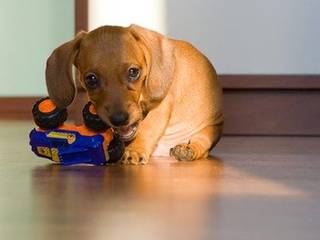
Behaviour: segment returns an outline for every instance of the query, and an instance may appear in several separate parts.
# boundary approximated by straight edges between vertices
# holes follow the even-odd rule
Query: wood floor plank
[[[0,230],[0,239],[140,239],[213,239],[217,240],[248,239],[302,239],[306,240],[319,239],[320,227],[320,139],[315,137],[224,137],[213,152],[210,159],[186,163],[178,162],[169,158],[152,159],[151,164],[144,166],[111,166],[107,167],[79,166],[61,167],[32,155],[28,145],[28,134],[33,125],[31,122],[0,122]]]

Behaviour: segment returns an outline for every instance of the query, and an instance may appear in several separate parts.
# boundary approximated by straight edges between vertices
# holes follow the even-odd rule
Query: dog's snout
[[[128,124],[129,114],[126,112],[119,112],[112,114],[110,117],[110,122],[115,126],[119,126]]]

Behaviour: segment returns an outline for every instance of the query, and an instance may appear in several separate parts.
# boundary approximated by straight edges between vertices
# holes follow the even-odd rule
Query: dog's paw
[[[187,144],[181,144],[177,145],[174,147],[170,149],[170,156],[171,156],[180,161],[190,161],[195,160],[196,155],[194,149],[193,149],[191,144],[189,143]]]
[[[122,164],[143,165],[147,164],[149,160],[149,157],[145,154],[139,152],[131,149],[126,149],[124,154],[120,162]]]

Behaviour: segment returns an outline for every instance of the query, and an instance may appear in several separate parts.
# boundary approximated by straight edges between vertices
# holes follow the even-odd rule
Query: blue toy
[[[49,98],[44,98],[36,102],[32,111],[35,122],[39,127],[32,130],[29,134],[31,149],[37,156],[49,159],[59,164],[64,165],[79,164],[81,163],[99,165],[104,165],[108,163],[115,163],[122,157],[124,150],[124,144],[120,137],[113,132],[98,116],[93,106],[90,102],[84,107],[83,111],[84,125],[79,126],[64,124],[67,117],[67,109],[58,109]]]

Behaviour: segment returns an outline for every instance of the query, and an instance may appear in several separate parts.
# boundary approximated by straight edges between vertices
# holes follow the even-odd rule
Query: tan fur
[[[86,34],[82,33],[73,40],[57,48],[49,58],[46,73],[47,84],[50,97],[61,107],[69,105],[74,97],[75,92],[71,77],[71,64],[73,63],[79,71],[83,83],[85,74],[89,72],[95,72],[101,80],[101,88],[93,90],[88,90],[88,96],[95,106],[100,117],[111,125],[109,115],[120,110],[127,111],[129,115],[129,125],[139,121],[139,125],[136,137],[128,146],[122,160],[123,163],[144,164],[148,162],[151,156],[168,156],[169,154],[179,160],[189,161],[206,157],[210,149],[217,143],[221,136],[223,123],[222,100],[222,92],[217,79],[217,74],[208,59],[189,43],[171,39],[153,31],[134,25],[127,28],[106,26],[97,29]],[[125,75],[127,70],[130,65],[138,66],[141,70],[140,79],[133,83],[127,83]],[[62,90],[61,86],[66,86]]]

